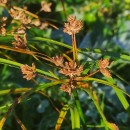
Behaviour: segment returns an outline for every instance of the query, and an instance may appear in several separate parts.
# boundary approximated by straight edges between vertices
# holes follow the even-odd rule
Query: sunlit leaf
[[[57,121],[55,128],[55,130],[60,130],[63,120],[64,120],[68,110],[69,108],[67,103],[66,105],[64,105],[60,112],[60,114]]]

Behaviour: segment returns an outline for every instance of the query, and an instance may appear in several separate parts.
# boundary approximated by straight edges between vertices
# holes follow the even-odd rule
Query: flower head
[[[102,59],[98,61],[98,64],[100,72],[105,76],[111,78],[111,75],[108,69],[107,68],[109,65],[110,64],[108,59],[104,59],[103,61]]]
[[[83,70],[83,66],[81,65],[78,67],[76,63],[77,62],[71,61],[69,62],[65,62],[65,64],[63,68],[59,71],[60,73],[65,75],[71,77],[79,76],[82,72]]]
[[[50,8],[52,4],[51,2],[49,3],[45,2],[47,1],[42,1],[41,3],[42,9],[41,7],[41,11],[50,12],[51,12],[51,8]]]
[[[63,84],[61,85],[60,89],[65,92],[69,94],[69,96],[72,92],[72,89],[73,91],[76,87],[73,85],[73,81],[65,84]]]
[[[24,76],[22,77],[28,80],[32,80],[31,79],[35,78],[36,74],[35,75],[36,71],[36,68],[34,63],[32,63],[32,67],[31,67],[27,65],[22,65],[21,68],[22,73]]]
[[[63,56],[59,55],[61,56],[58,56],[52,57],[52,62],[57,66],[61,66],[62,68],[63,64],[63,60],[64,62]]]
[[[26,47],[27,40],[26,39],[26,35],[25,33],[23,38],[22,40],[21,36],[17,35],[14,36],[15,41],[13,43],[12,41],[12,46],[13,44],[14,48],[18,48],[25,49]]]
[[[0,0],[0,3],[5,4],[7,3],[7,0]]]
[[[78,33],[82,28],[83,27],[82,22],[81,20],[76,20],[76,17],[74,16],[70,16],[68,17],[68,21],[69,22],[65,23],[63,32],[68,33],[70,35]]]
[[[31,23],[31,20],[23,11],[14,9],[15,8],[11,8],[9,12],[10,12],[10,14],[12,17],[13,18],[16,20],[20,20],[20,22],[24,23],[22,24],[27,24]]]
[[[69,84],[62,84],[60,88],[62,91],[69,93],[70,96],[71,93],[71,87],[70,89]]]
[[[7,17],[2,17],[1,21],[0,22],[0,34],[4,36],[6,35],[6,27],[5,29]]]

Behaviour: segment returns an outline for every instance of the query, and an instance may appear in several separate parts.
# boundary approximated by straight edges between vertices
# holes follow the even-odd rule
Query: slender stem
[[[26,92],[32,89],[33,88],[15,88],[17,89],[12,89],[0,90],[0,96],[3,95],[12,94],[16,94]]]
[[[14,9],[21,11],[23,11],[27,14],[35,18],[40,18],[38,16],[33,13],[30,12],[24,9],[20,8],[16,6],[13,6]]]
[[[61,0],[62,5],[64,14],[65,16],[66,19],[67,17],[65,8],[64,1],[64,0]]]
[[[90,73],[90,74],[83,77],[78,77],[77,76],[76,81],[80,81],[84,79],[89,78],[89,77],[94,75],[100,71],[101,70],[97,70],[94,72]]]
[[[93,75],[94,75],[100,71],[101,70],[96,70],[96,71],[89,74],[90,75],[85,76],[85,78],[89,77]],[[83,77],[83,78],[84,78],[84,77]]]
[[[36,74],[40,77],[51,81],[56,81],[58,80],[47,76],[45,76],[40,74]]]
[[[75,90],[73,93],[75,98],[76,104],[76,106],[78,110],[81,120],[83,124],[83,129],[86,130],[87,130],[85,117],[84,116],[81,106],[78,95],[77,91]]]
[[[72,35],[72,44],[73,56],[73,60],[77,62],[78,58],[77,47],[76,42],[76,38],[74,32]]]
[[[93,90],[86,90],[86,91],[89,95],[93,101],[97,109],[101,116],[104,123],[104,126],[106,130],[109,130],[107,124],[107,120],[103,113],[101,108],[98,102],[98,98],[96,94]]]
[[[14,103],[10,106],[8,110],[4,116],[0,121],[0,130],[2,130],[2,128],[7,118],[17,104],[19,104],[22,100],[24,98],[30,95],[30,93],[31,95],[33,91],[28,91],[14,101]]]

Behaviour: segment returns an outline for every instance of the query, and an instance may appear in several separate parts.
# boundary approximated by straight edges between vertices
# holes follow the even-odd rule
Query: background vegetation
[[[0,0],[0,34],[1,32],[0,39],[0,128],[4,130],[53,130],[56,126],[59,115],[64,119],[63,123],[61,122],[61,130],[81,129],[86,130],[101,130],[106,129],[117,130],[118,128],[121,130],[130,130],[130,109],[129,105],[130,101],[129,95],[130,91],[130,51],[130,0],[119,1],[121,0],[46,0],[47,3],[51,3],[46,7],[41,5],[42,0],[10,0],[4,3],[4,0]],[[63,81],[60,83],[52,81],[52,79],[64,79],[65,77],[58,73],[58,67],[45,59],[44,56],[53,57],[62,54],[67,59],[73,59],[71,42],[71,36],[63,32],[64,22],[66,22],[69,15],[75,16],[83,22],[83,27],[80,33],[76,34],[77,47],[80,48],[78,55],[79,62],[84,66],[84,70],[82,74],[84,76],[93,72],[98,68],[98,60],[102,58],[108,58],[112,63],[109,68],[113,79],[104,76],[100,73],[98,73],[91,78],[86,79],[89,84],[93,89],[96,96],[91,95],[90,91],[87,92],[86,88],[78,89],[78,98],[82,109],[80,114],[75,99],[71,96],[60,89],[60,85]],[[35,63],[38,74],[35,79],[29,81],[23,78],[20,67],[23,64],[33,65],[31,63]],[[11,14],[10,10],[14,5],[17,10],[24,10],[28,18],[31,19],[31,23],[28,21],[23,21],[15,19]],[[11,44],[19,39],[14,37],[15,34],[20,34],[23,43],[27,41],[27,45],[26,49],[17,47],[15,43]],[[97,98],[100,106],[108,122],[104,125],[104,119],[102,119],[100,110],[95,107],[96,103],[95,98]],[[22,30],[26,31],[22,35],[18,32]],[[3,21],[1,17],[7,17],[7,20]],[[6,32],[3,31],[2,27],[6,29]],[[24,39],[24,34],[26,34],[26,39]],[[123,94],[123,93],[127,92],[127,96]],[[117,85],[120,89],[116,89]],[[84,116],[82,118],[82,111]],[[76,122],[76,125],[72,124]],[[74,118],[78,119],[75,121]],[[76,94],[73,95],[77,97]],[[59,114],[61,110],[61,115]]]

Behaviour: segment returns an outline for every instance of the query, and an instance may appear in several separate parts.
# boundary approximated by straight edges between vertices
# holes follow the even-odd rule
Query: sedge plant
[[[13,6],[12,7],[8,6],[8,2],[5,0],[1,0],[0,6],[7,11],[11,18],[10,27],[11,29],[6,30],[7,26],[8,17],[2,17],[1,20],[0,34],[1,32],[0,40],[7,40],[9,44],[1,44],[0,47],[1,52],[4,50],[19,54],[20,55],[28,55],[32,57],[33,61],[31,65],[25,64],[27,63],[22,63],[9,56],[9,54],[5,52],[1,53],[0,63],[6,66],[14,67],[18,69],[26,80],[31,81],[36,85],[32,88],[28,87],[24,87],[24,83],[22,88],[8,89],[0,90],[0,95],[2,96],[10,94],[19,94],[19,96],[9,105],[7,110],[3,116],[0,120],[0,130],[4,129],[4,125],[11,114],[15,119],[20,126],[22,130],[26,130],[27,128],[14,111],[18,104],[20,104],[29,97],[30,97],[36,93],[41,94],[45,96],[50,88],[57,89],[66,95],[67,95],[67,102],[63,102],[61,110],[58,110],[58,118],[56,118],[57,121],[53,129],[58,130],[62,129],[63,124],[65,120],[70,120],[70,125],[72,130],[77,130],[81,129],[86,130],[90,128],[98,129],[111,130],[120,130],[119,126],[114,122],[110,122],[105,115],[104,111],[97,93],[93,87],[92,82],[96,82],[110,87],[114,90],[118,98],[125,110],[129,112],[129,103],[124,95],[130,97],[128,93],[118,87],[114,81],[113,76],[111,73],[110,66],[112,63],[110,58],[104,58],[96,59],[92,56],[88,54],[86,50],[81,49],[77,48],[76,34],[80,32],[83,27],[83,24],[81,20],[77,20],[75,16],[71,15],[67,17],[67,22],[64,23],[64,27],[63,32],[71,37],[71,46],[61,42],[51,39],[43,37],[30,37],[27,32],[34,26],[39,29],[43,23],[42,23],[40,18],[37,15],[19,7]],[[97,112],[100,116],[100,123],[95,125],[96,124],[90,124],[83,110],[79,95],[79,91],[84,93],[89,96],[96,108]],[[50,43],[54,46],[62,47],[68,49],[67,52],[62,52],[58,54],[51,56],[39,51],[35,46],[27,43],[31,42],[38,42],[43,43],[45,42]],[[84,55],[92,60],[88,66],[82,64],[78,57],[80,53],[84,54]],[[39,12],[42,11],[50,12],[52,3],[48,3],[44,1],[41,3],[42,7]],[[39,69],[35,63],[37,61],[40,65],[41,62],[46,63],[49,67],[54,69],[56,71],[41,69]],[[43,24],[46,24],[55,28],[55,29],[59,29],[54,25],[47,22]],[[120,58],[123,58],[129,60],[129,56],[125,55],[121,55]],[[37,77],[44,79],[42,82],[37,81]],[[100,73],[105,78],[98,77]]]

